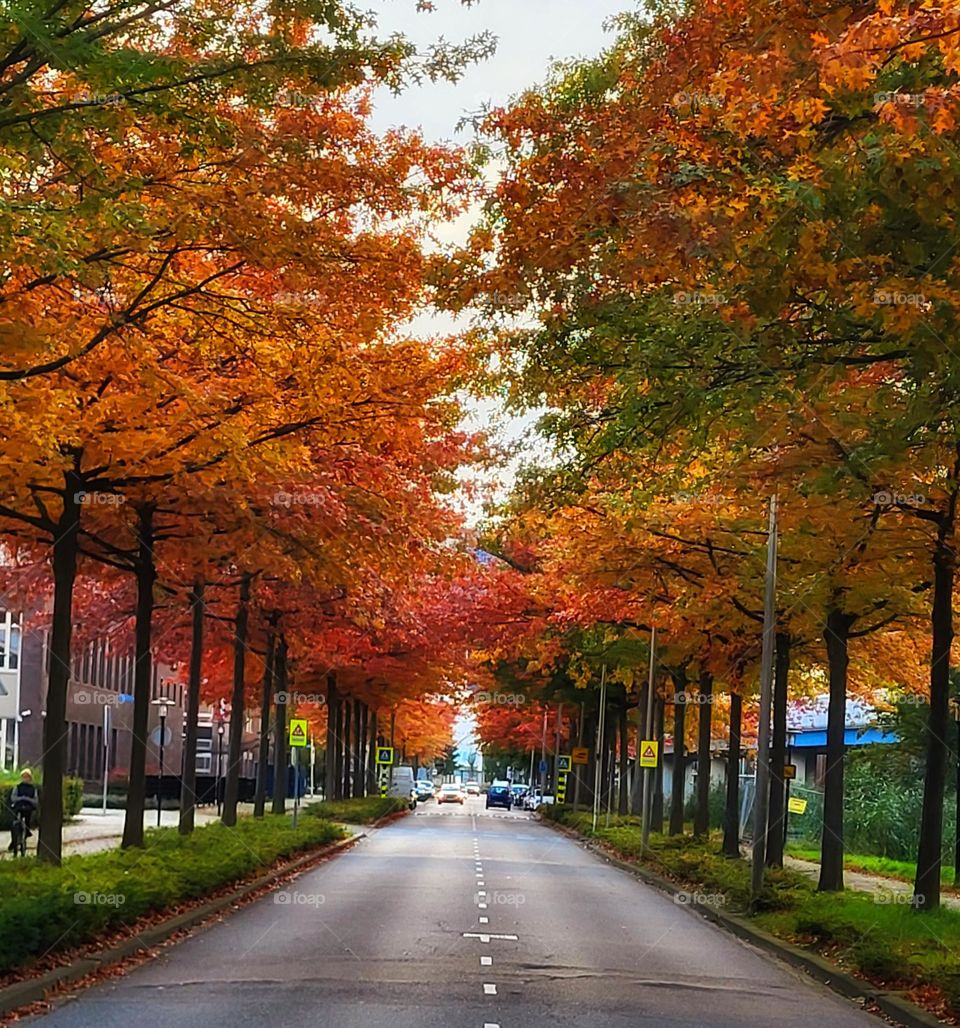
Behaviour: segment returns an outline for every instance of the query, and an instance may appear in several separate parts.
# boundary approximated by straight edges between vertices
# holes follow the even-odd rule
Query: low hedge
[[[226,886],[267,869],[280,859],[345,837],[341,828],[317,817],[303,818],[295,830],[289,817],[269,817],[262,820],[243,817],[233,829],[216,822],[184,837],[174,828],[149,830],[145,850],[112,850],[94,854],[67,857],[59,868],[29,860],[0,862],[0,973],[17,968],[40,956],[93,941],[102,934],[128,926],[139,918],[206,897]]]
[[[405,799],[396,797],[375,797],[356,798],[311,804],[304,809],[309,815],[335,821],[357,824],[370,824],[392,813],[408,810],[409,805]]]
[[[63,781],[63,811],[65,819],[76,816],[82,808],[84,796],[83,792],[84,784],[81,778],[65,777]],[[9,800],[11,791],[19,781],[19,776],[11,778],[6,778],[0,782],[0,831],[9,831],[12,824],[12,812],[10,808]],[[41,788],[41,803],[42,801],[42,786]]]

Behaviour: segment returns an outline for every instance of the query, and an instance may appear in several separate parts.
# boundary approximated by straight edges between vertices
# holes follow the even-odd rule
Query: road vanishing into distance
[[[642,1026],[875,1028],[883,1022],[723,931],[673,899],[645,885],[522,812],[485,811],[482,799],[470,798],[464,807],[423,803],[414,814],[371,833],[350,850],[289,882],[286,886],[171,947],[127,975],[83,991],[45,1015],[30,1020],[50,1028],[190,1028],[263,1026],[345,1028],[631,1028]]]

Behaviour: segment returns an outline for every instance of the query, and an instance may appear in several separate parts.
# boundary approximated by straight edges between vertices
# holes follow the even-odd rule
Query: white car
[[[459,785],[455,783],[450,783],[442,786],[437,797],[438,804],[449,803],[455,802],[463,805],[465,801],[465,796]]]
[[[480,785],[475,781],[468,781],[465,786],[466,795],[473,795],[480,796]]]
[[[523,802],[523,809],[530,811],[535,811],[542,805],[550,805],[555,803],[555,797],[549,794],[541,796],[539,790],[532,790],[525,795]]]

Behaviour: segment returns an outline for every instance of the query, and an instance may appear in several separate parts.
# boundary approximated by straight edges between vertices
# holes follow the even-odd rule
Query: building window
[[[19,661],[21,641],[21,627],[18,620],[8,611],[0,614],[0,670],[16,670],[19,665]]]
[[[196,772],[200,774],[210,774],[212,770],[212,754],[205,754],[201,753],[197,755],[196,762]]]

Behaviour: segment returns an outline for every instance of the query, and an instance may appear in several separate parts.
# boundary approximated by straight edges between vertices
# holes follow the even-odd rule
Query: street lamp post
[[[168,702],[164,699],[156,702],[158,706],[158,712],[160,725],[159,730],[159,771],[157,783],[157,826],[161,827],[162,805],[162,784],[164,765],[165,723],[168,711]]]
[[[217,812],[218,818],[221,814],[221,791],[222,755],[223,739],[225,730],[223,721],[219,721],[217,730],[218,734],[217,769],[216,782]]]
[[[953,698],[950,703],[951,713],[957,727],[957,758],[956,781],[956,816],[955,849],[954,882],[955,886],[960,886],[960,698]]]

